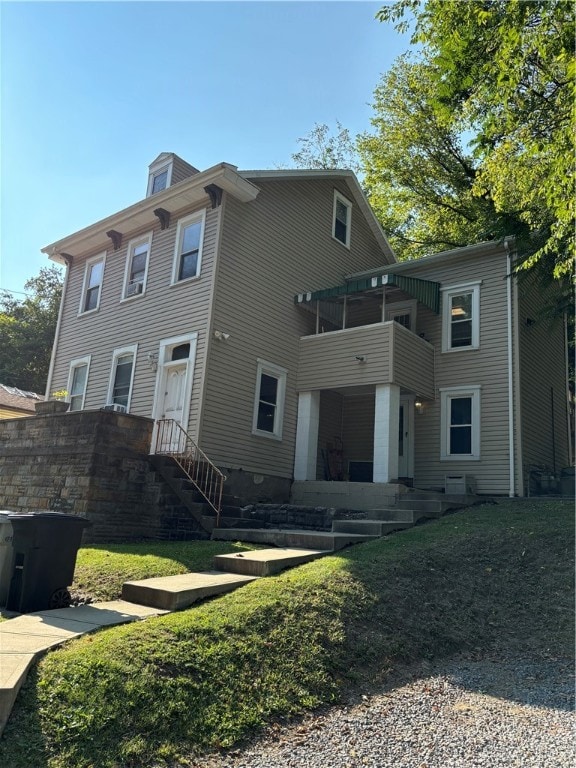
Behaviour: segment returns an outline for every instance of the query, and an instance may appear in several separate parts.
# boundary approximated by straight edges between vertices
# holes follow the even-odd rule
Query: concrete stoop
[[[212,531],[211,539],[216,540],[237,541],[253,543],[270,544],[280,547],[312,548],[332,552],[354,544],[362,543],[378,537],[379,535],[358,533],[348,533],[333,531],[316,531],[289,529],[237,528],[217,528]]]

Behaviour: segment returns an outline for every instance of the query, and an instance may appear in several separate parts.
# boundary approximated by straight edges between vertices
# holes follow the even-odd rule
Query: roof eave
[[[161,207],[172,213],[190,205],[209,199],[204,187],[215,184],[242,202],[249,202],[255,199],[259,191],[256,186],[238,174],[236,167],[226,163],[221,163],[174,185],[77,232],[41,249],[52,260],[61,264],[66,264],[66,255],[74,255],[109,248],[109,241],[106,232],[112,229],[119,231],[128,237],[134,232],[148,226],[153,226],[157,221],[154,210]]]

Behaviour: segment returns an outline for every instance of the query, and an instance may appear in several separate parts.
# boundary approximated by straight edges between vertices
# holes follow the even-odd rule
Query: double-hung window
[[[106,253],[104,253],[89,259],[86,263],[80,308],[80,313],[90,312],[98,309],[100,302],[103,279]]]
[[[334,192],[332,236],[348,248],[350,248],[350,243],[351,218],[352,208],[352,203],[336,190]]]
[[[78,358],[71,361],[69,372],[68,387],[70,407],[70,411],[78,411],[83,409],[85,400],[91,356],[87,356],[82,358]]]
[[[148,184],[147,197],[162,191],[170,186],[172,173],[172,162],[167,163],[164,161],[163,163],[151,166],[150,169]]]
[[[443,316],[443,325],[442,348],[443,352],[468,349],[475,349],[479,348],[480,332],[480,282],[442,288]]]
[[[137,345],[135,345],[115,350],[113,355],[107,404],[112,405],[116,405],[123,406],[127,411],[129,410],[132,391]]]
[[[151,248],[152,232],[131,241],[128,246],[123,298],[129,298],[143,294],[145,289],[148,266],[149,256]]]
[[[282,430],[287,370],[258,359],[256,387],[252,430],[253,434],[268,437],[279,440],[282,438]]]
[[[441,460],[480,460],[480,386],[475,386],[445,388],[440,390],[441,400]]]
[[[205,214],[204,210],[180,220],[177,229],[172,284],[185,280],[198,277],[200,273]]]

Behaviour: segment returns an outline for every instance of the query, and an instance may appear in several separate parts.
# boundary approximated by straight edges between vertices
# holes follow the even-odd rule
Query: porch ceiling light
[[[416,400],[414,404],[415,405],[415,409],[418,414],[422,414],[424,411],[424,404],[421,400]]]

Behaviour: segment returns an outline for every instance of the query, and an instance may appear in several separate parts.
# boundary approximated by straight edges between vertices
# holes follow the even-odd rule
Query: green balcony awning
[[[436,282],[398,274],[390,273],[377,276],[349,281],[345,284],[308,293],[297,294],[293,299],[296,304],[308,303],[321,300],[329,300],[374,290],[387,285],[394,286],[409,294],[438,315],[440,307],[440,284]]]

